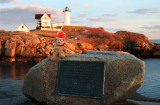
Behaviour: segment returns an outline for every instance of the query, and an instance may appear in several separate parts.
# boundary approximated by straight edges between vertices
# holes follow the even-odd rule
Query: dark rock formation
[[[155,43],[155,44],[152,50],[153,52],[153,57],[160,57],[160,43]]]
[[[5,44],[5,56],[8,57],[15,57],[16,43],[16,42],[9,40],[7,40]]]

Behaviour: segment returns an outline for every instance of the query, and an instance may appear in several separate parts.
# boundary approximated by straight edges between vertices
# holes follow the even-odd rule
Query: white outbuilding
[[[17,31],[30,32],[30,30],[25,24],[21,24],[18,28]]]

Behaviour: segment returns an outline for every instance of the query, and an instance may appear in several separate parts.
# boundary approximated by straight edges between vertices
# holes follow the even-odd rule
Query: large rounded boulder
[[[131,54],[114,52],[100,51],[86,51],[85,54],[69,55],[68,55],[62,60],[73,61],[77,61],[104,62],[105,64],[104,81],[103,94],[101,98],[83,97],[78,96],[62,95],[58,95],[56,91],[57,91],[57,86],[59,77],[58,72],[59,74],[59,63],[60,59],[56,61],[51,61],[51,57],[49,57],[45,59],[30,69],[25,78],[24,83],[23,91],[24,95],[39,102],[43,102],[48,104],[65,105],[108,105],[121,101],[125,100],[133,94],[142,84],[144,79],[145,69],[145,63]]]

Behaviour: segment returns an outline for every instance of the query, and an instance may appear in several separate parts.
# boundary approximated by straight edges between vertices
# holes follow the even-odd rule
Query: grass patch
[[[42,34],[36,34],[43,37],[45,37],[56,38],[56,37],[46,35]]]

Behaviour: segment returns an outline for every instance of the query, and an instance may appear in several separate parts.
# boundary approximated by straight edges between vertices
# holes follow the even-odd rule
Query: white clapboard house
[[[46,12],[43,14],[35,14],[36,24],[36,29],[45,30],[52,30],[57,31],[61,30],[62,25],[63,27],[63,22],[51,23],[51,14],[47,14]]]
[[[47,14],[46,12],[43,14],[35,14],[36,24],[36,29],[44,30],[48,30],[59,31],[61,30],[62,26],[70,26],[71,24],[71,20],[70,15],[71,9],[70,11],[68,7],[67,6],[63,12],[64,12],[64,22],[61,22],[51,23],[51,14]]]

